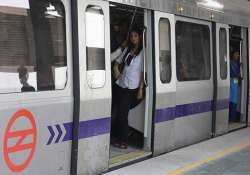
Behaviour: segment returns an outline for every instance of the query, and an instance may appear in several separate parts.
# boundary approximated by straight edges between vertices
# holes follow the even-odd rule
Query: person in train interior
[[[240,62],[239,57],[240,59],[240,55],[239,51],[233,51],[230,58],[230,101],[229,116],[229,120],[233,122],[239,121],[239,116],[237,111],[238,95],[238,89],[241,77],[240,72]]]
[[[186,81],[188,77],[188,72],[186,64],[185,64],[182,62],[181,61],[178,65],[178,70],[177,75],[178,79],[182,81]]]
[[[28,72],[27,68],[23,66],[20,66],[17,71],[18,71],[19,75],[19,79],[21,84],[22,84],[21,92],[26,92],[35,91],[35,88],[28,84],[29,73]]]
[[[125,46],[127,41],[128,29],[129,31],[128,23],[127,19],[122,19],[120,22],[116,21],[112,24],[111,41],[111,53],[116,55],[117,51],[123,47],[120,46]],[[113,57],[114,59],[114,56]]]
[[[128,131],[129,133],[128,118],[129,110],[131,109],[131,105],[136,97],[138,100],[143,98],[144,91],[143,68],[143,45],[141,39],[141,32],[138,28],[133,28],[130,33],[128,45],[120,55],[115,61],[114,70],[115,78],[117,79],[115,84],[117,89],[115,95],[117,100],[114,106],[116,109],[117,115],[115,118],[115,133],[116,141],[113,145],[122,149],[126,149],[128,145]],[[124,66],[122,70],[119,69],[119,65],[124,64]]]

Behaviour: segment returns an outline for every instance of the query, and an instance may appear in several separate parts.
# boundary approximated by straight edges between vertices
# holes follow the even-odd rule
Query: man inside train
[[[35,88],[28,84],[29,73],[28,72],[27,68],[23,66],[20,66],[17,70],[19,74],[19,78],[20,82],[22,85],[21,92],[26,92],[35,91]]]
[[[111,34],[111,53],[113,53],[114,54],[120,46],[126,47],[125,42],[127,42],[128,28],[128,23],[127,19],[124,18],[119,21],[114,21],[111,28],[112,29]]]
[[[236,50],[231,53],[230,62],[230,99],[229,116],[229,121],[232,122],[238,122],[240,119],[239,112],[237,111],[238,97],[238,90],[241,78],[240,71],[240,59],[239,61],[240,56],[240,52]]]

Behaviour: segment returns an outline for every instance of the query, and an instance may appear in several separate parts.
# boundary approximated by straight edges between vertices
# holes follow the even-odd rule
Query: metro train
[[[0,119],[1,155],[0,164],[1,174],[6,175],[12,174],[29,175],[73,175],[100,174],[129,164],[156,156],[248,126],[249,78],[249,61],[250,1],[244,0],[89,0],[0,0],[0,7]],[[125,19],[129,25],[137,25],[143,29],[144,75],[146,85],[146,92],[144,100],[129,112],[129,148],[123,150],[113,147],[110,143],[112,92],[111,40],[114,24]],[[231,93],[231,81],[237,81],[237,120],[231,121],[229,117]],[[237,51],[239,55],[238,65],[239,75],[237,80],[232,78],[230,67],[233,51]]]

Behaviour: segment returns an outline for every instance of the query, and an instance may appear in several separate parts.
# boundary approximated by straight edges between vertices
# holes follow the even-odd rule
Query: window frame
[[[175,20],[175,38],[176,36],[176,24],[179,20],[181,22],[192,23],[207,26],[209,30],[210,42],[210,46],[209,44],[210,50],[210,67],[209,65],[210,71],[210,75],[208,79],[196,80],[190,80],[182,81],[178,80],[177,73],[177,65],[176,66],[176,71],[175,69],[176,77],[176,81],[179,83],[185,83],[200,82],[198,81],[202,82],[211,81],[213,78],[213,55],[212,38],[212,23],[208,21],[197,19],[190,18],[186,17],[183,17],[177,16]],[[176,54],[177,52],[177,46],[176,48]],[[177,61],[177,53],[176,55],[176,59]],[[176,64],[177,64],[177,62],[176,60]],[[175,44],[177,44],[176,42]]]
[[[219,43],[218,48],[219,56],[218,54],[219,58],[218,57],[219,64],[220,76],[221,80],[227,80],[228,76],[228,58],[227,59],[225,69],[226,67],[226,76],[224,77],[222,77],[222,73],[221,70],[223,69],[221,69],[223,65],[221,63],[221,55],[220,55],[222,50],[221,47],[222,49],[220,41],[221,33],[223,31],[225,32],[226,40],[226,52],[227,58],[228,56],[228,47],[227,45],[229,41],[228,42],[229,38],[227,36],[227,29],[225,27],[221,26],[220,28],[219,26],[218,37]]]
[[[161,94],[174,93],[176,92],[176,80],[175,67],[176,65],[175,60],[176,62],[175,55],[176,55],[175,50],[176,52],[175,45],[175,20],[176,16],[174,14],[164,13],[166,12],[155,11],[154,14],[154,21],[155,21],[153,25],[154,29],[154,36],[153,40],[155,44],[155,49],[154,53],[155,57],[154,66],[156,82],[156,89],[157,93]],[[171,80],[169,83],[165,84],[161,82],[160,77],[160,72],[159,68],[160,66],[159,59],[160,55],[159,50],[160,47],[159,46],[160,41],[159,40],[159,22],[160,18],[165,18],[169,20],[171,29],[171,66],[172,70],[171,71],[172,75]]]
[[[159,60],[159,77],[162,84],[167,84],[171,83],[173,75],[172,74],[172,68],[173,70],[172,63],[172,48],[173,50],[172,41],[172,37],[174,36],[171,36],[172,30],[173,30],[170,22],[170,19],[165,17],[160,17],[158,21],[158,32],[157,30],[159,39],[158,43],[159,41],[159,46],[158,50],[159,54],[158,62]],[[168,33],[169,37],[169,41],[170,49],[169,48],[170,56],[170,79],[165,82],[162,81],[161,73],[162,71],[160,64],[160,52],[161,42],[160,35],[161,37],[160,28],[160,23],[163,21],[167,21],[168,23],[169,29],[170,29]]]
[[[86,76],[87,84],[90,89],[101,89],[105,87],[107,80],[107,67],[106,62],[107,50],[106,41],[105,41],[107,37],[105,32],[106,30],[106,23],[105,10],[102,5],[97,4],[93,3],[90,3],[85,7],[84,12],[85,21],[86,21],[86,14],[87,10],[93,6],[97,6],[98,7],[102,10],[103,20],[103,26],[104,42],[103,40],[104,46],[104,69],[102,70],[88,70],[88,54],[87,49],[88,51],[87,40],[87,23],[85,22],[83,28],[84,26],[84,35],[85,43],[84,45],[86,62],[84,63],[86,64],[85,67]],[[88,79],[88,72],[90,72],[91,71],[104,71],[104,81],[101,86],[95,87],[93,87],[89,84]]]
[[[47,98],[52,98],[63,97],[68,98],[72,96],[73,80],[73,75],[72,68],[73,64],[72,41],[72,35],[67,33],[71,33],[72,29],[71,23],[71,6],[69,1],[65,0],[61,0],[59,1],[55,1],[62,4],[64,8],[65,14],[64,24],[65,32],[65,41],[66,45],[65,52],[66,50],[67,70],[67,82],[64,89],[52,90],[48,90],[31,92],[19,93],[21,92],[4,93],[0,94],[1,98],[0,99],[0,103],[4,102],[5,103],[6,103],[6,99],[8,99],[7,101],[11,103],[17,101],[17,102],[22,101],[34,100],[39,99],[42,101],[47,102]]]
[[[58,1],[48,0],[44,3],[51,3],[56,4],[61,7],[64,15],[64,18],[62,22],[63,27],[62,29],[64,32],[64,37],[63,35],[64,43],[64,52],[65,56],[66,66],[65,66],[67,70],[66,73],[66,80],[64,88],[60,89],[57,89],[55,88],[51,90],[38,90],[38,84],[37,75],[37,71],[36,74],[36,79],[37,89],[36,91],[18,92],[7,92],[1,93],[0,91],[0,96],[4,95],[15,94],[33,94],[49,92],[68,91],[69,85],[68,85],[71,81],[69,77],[69,61],[71,57],[69,57],[68,50],[69,52],[68,45],[69,41],[68,40],[67,31],[69,30],[68,27],[68,19],[69,3],[64,2],[65,0]],[[35,48],[36,46],[34,44],[34,48],[33,52],[35,52],[36,48]],[[38,60],[35,60],[35,64],[37,65]],[[53,77],[54,79],[54,86],[56,85],[55,82],[55,77]],[[51,70],[53,66],[55,67],[57,66],[51,65]],[[31,17],[30,15],[30,19],[31,21]],[[33,32],[35,32],[34,30],[33,28]],[[26,9],[29,10],[31,9]],[[52,34],[51,37],[52,39]],[[53,51],[53,46],[52,49]],[[51,71],[53,72],[52,69]],[[18,66],[17,64],[16,66]],[[32,26],[32,23],[31,24]]]

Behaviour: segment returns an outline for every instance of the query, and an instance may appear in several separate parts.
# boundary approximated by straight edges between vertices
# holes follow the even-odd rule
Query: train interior
[[[230,93],[229,116],[229,129],[230,131],[244,127],[247,125],[246,112],[246,93],[247,85],[246,87],[247,72],[247,68],[242,65],[247,65],[247,43],[246,39],[247,34],[247,30],[244,28],[236,26],[230,26],[230,39],[229,43],[230,47]]]
[[[115,145],[116,139],[114,136],[116,131],[112,129],[116,125],[114,121],[117,116],[116,112],[114,110],[114,97],[115,99],[114,86],[115,80],[112,80],[112,116],[110,150],[110,167],[120,165],[146,156],[151,153],[144,150],[144,128],[146,107],[145,106],[145,100],[140,101],[140,103],[133,104],[129,112],[128,121],[129,126],[128,141],[128,145],[127,149],[122,149],[116,146]],[[144,31],[144,10],[138,8],[127,6],[115,4],[110,4],[110,25],[111,37],[111,54],[115,52],[116,50],[129,35],[129,31],[133,28],[141,29],[139,30]],[[114,59],[112,62],[112,68],[113,70]],[[147,95],[146,93],[144,99],[145,99]]]

